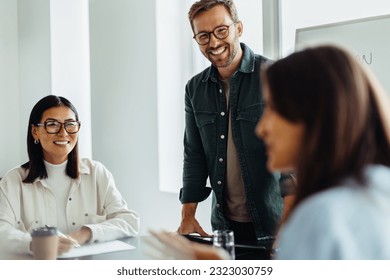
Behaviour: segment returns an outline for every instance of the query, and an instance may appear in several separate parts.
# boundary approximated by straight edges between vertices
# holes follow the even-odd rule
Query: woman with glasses
[[[78,114],[71,102],[63,97],[50,95],[41,99],[32,109],[28,125],[27,136],[27,146],[29,161],[21,166],[10,170],[0,182],[0,250],[17,253],[31,253],[31,238],[30,234],[33,229],[49,225],[54,226],[67,235],[59,238],[58,254],[66,252],[76,243],[80,244],[112,240],[137,234],[139,230],[139,218],[137,213],[128,209],[126,203],[117,189],[112,175],[101,163],[88,159],[80,159],[78,153],[78,134],[81,124],[78,118]]]

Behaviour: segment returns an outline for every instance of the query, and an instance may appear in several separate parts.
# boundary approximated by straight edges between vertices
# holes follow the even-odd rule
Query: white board
[[[360,62],[370,67],[373,71],[388,93],[390,93],[390,15],[379,16],[335,23],[298,29],[296,31],[295,46],[297,50],[310,46],[329,43],[339,45],[350,50]]]

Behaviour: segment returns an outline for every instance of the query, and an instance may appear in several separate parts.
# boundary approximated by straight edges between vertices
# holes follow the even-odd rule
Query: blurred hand
[[[73,244],[74,244],[73,241],[69,238],[65,236],[63,237],[59,236],[58,251],[58,255],[60,255],[67,252],[74,247]]]
[[[69,236],[78,242],[78,244],[82,245],[89,241],[90,240],[92,236],[92,232],[90,228],[86,227],[83,226],[80,230],[70,233]]]
[[[215,248],[209,245],[201,244],[189,241],[184,237],[174,233],[170,233],[166,231],[162,231],[158,232],[150,230],[150,232],[154,239],[145,239],[146,243],[150,246],[150,250],[145,253],[155,259],[165,260],[174,259],[181,260],[200,259],[207,260],[211,259],[215,260],[222,259],[231,259],[227,252],[222,249]]]

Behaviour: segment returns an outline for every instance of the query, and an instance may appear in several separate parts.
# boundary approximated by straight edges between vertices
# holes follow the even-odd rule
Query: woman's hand
[[[91,230],[87,227],[83,227],[78,231],[73,232],[68,235],[65,235],[61,233],[59,233],[58,254],[59,255],[60,255],[67,252],[71,249],[75,247],[78,247],[83,244],[87,242],[91,239],[92,235],[92,234]]]
[[[78,231],[76,231],[69,234],[70,237],[77,241],[79,245],[82,245],[89,241],[92,237],[92,232],[90,228],[84,226]]]
[[[60,255],[67,252],[74,247],[74,241],[66,236],[59,236],[58,249],[58,255]]]

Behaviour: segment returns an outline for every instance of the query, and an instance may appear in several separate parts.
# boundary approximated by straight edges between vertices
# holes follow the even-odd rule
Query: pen
[[[77,248],[81,246],[80,245],[76,240],[71,237],[64,234],[60,231],[58,229],[57,234],[60,238],[61,237],[69,239],[72,243],[73,247]]]

